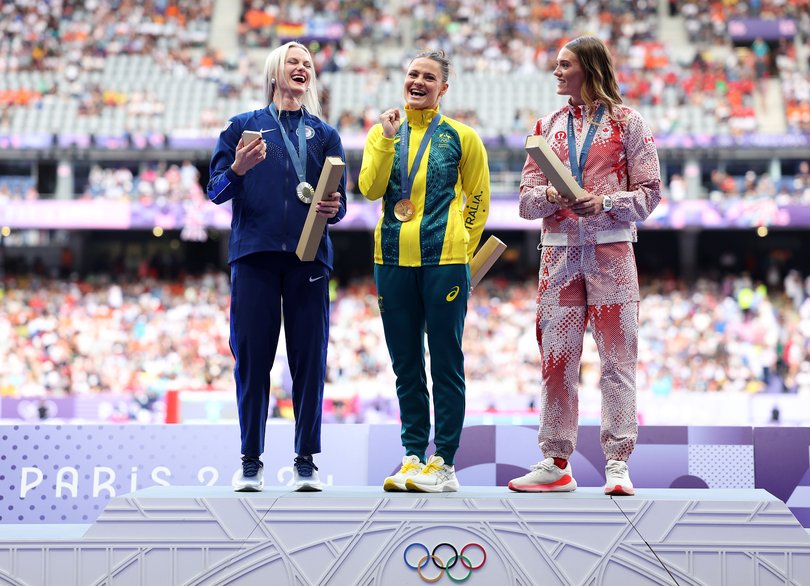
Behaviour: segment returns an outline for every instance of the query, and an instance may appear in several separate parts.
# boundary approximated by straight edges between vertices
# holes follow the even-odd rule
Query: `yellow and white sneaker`
[[[420,473],[424,466],[416,455],[404,456],[402,460],[402,465],[399,471],[395,474],[386,478],[383,485],[384,490],[388,492],[403,492],[407,490],[405,484],[407,479]]]
[[[408,477],[405,482],[405,486],[408,491],[437,493],[440,492],[454,492],[458,491],[460,486],[456,477],[454,466],[446,465],[442,457],[434,455],[429,458],[427,463],[418,474]]]

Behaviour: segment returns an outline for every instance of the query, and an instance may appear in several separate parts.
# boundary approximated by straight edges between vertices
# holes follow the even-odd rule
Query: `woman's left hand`
[[[595,215],[602,211],[602,196],[592,194],[586,191],[584,196],[579,198],[570,206],[570,210],[580,217],[587,217]]]
[[[330,194],[326,194],[316,206],[316,210],[319,216],[328,218],[332,218],[336,216],[340,208],[340,192],[334,192]]]

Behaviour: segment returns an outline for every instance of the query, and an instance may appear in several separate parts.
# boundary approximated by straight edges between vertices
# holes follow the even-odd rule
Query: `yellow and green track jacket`
[[[377,124],[370,129],[365,146],[359,180],[359,189],[368,200],[383,199],[383,213],[375,229],[375,245],[374,260],[376,264],[407,266],[411,267],[468,263],[479,243],[489,211],[490,197],[490,180],[486,150],[481,139],[473,129],[443,115],[429,144],[413,182],[411,198],[416,210],[414,218],[408,222],[399,222],[394,215],[394,206],[402,196],[400,190],[399,133],[392,139],[384,137],[381,124]],[[406,107],[405,111],[410,128],[408,155],[411,168],[421,141],[437,110],[412,110]]]

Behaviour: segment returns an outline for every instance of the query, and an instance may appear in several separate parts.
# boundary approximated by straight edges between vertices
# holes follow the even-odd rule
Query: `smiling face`
[[[430,109],[437,109],[440,97],[447,91],[448,83],[443,79],[441,67],[437,62],[429,58],[417,58],[410,65],[404,83],[404,98],[408,107],[415,110]]]
[[[584,71],[577,56],[567,48],[563,47],[559,52],[553,73],[557,80],[557,95],[570,95],[574,104],[582,104],[583,102],[581,95],[582,88],[584,81]]]
[[[283,66],[283,76],[284,82],[280,88],[282,92],[286,91],[298,98],[304,95],[310,83],[312,76],[312,62],[309,53],[300,47],[294,46],[288,50]]]

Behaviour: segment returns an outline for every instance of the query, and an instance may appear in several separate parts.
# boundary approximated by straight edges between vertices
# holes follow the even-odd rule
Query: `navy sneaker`
[[[242,456],[242,467],[241,474],[238,470],[235,475],[232,483],[234,491],[239,492],[262,492],[264,483],[263,480],[263,464],[259,458],[254,457]]]
[[[294,490],[301,492],[313,492],[322,490],[322,485],[319,478],[318,469],[315,465],[311,456],[297,456],[294,461]]]

